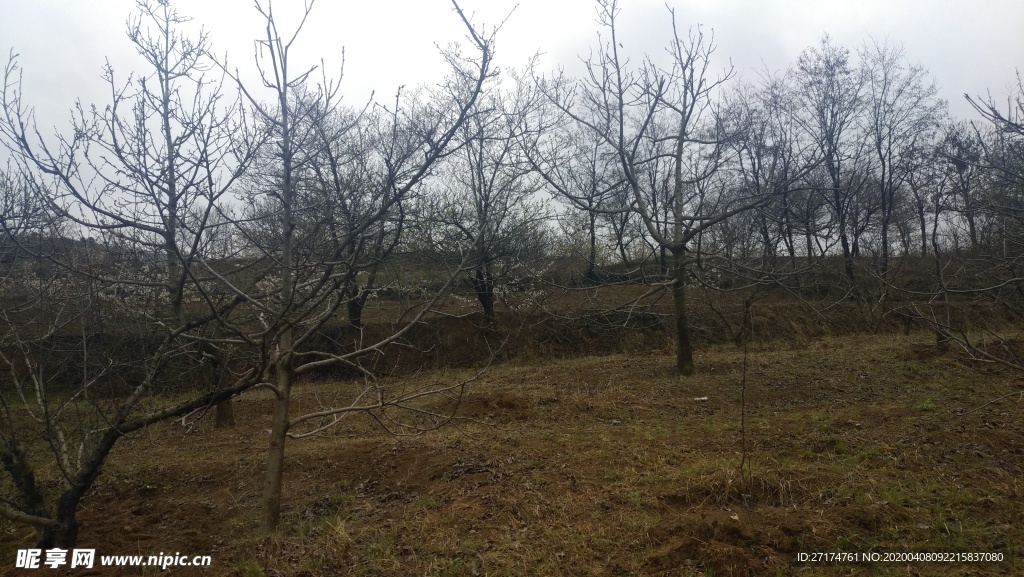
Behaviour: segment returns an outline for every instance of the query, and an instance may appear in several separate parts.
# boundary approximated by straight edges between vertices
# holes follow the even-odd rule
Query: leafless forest
[[[779,512],[817,494],[808,485],[839,483],[827,473],[791,474],[757,433],[818,392],[811,384],[851,369],[853,386],[881,365],[902,378],[865,393],[820,389],[866,414],[833,418],[831,408],[813,407],[807,431],[789,421],[778,430],[841,455],[839,429],[866,435],[885,452],[919,433],[872,434],[870,413],[930,415],[939,409],[1001,430],[1000,477],[986,492],[1020,511],[1022,438],[1018,379],[1024,378],[1024,85],[1008,103],[967,95],[975,115],[954,119],[929,73],[894,41],[841,47],[826,35],[781,73],[746,76],[713,66],[714,34],[665,9],[666,57],[627,60],[620,52],[616,0],[597,0],[598,32],[580,77],[502,59],[494,49],[502,29],[480,27],[452,2],[465,36],[443,54],[450,73],[434,83],[354,106],[331,71],[291,57],[305,39],[302,26],[280,30],[271,3],[256,0],[266,28],[253,31],[260,79],[253,83],[217,57],[216,38],[186,36],[172,3],[139,0],[125,39],[148,63],[130,76],[106,68],[110,100],[79,104],[67,126],[37,126],[20,82],[33,74],[13,55],[6,61],[0,116],[0,389],[0,508],[6,549],[68,547],[115,532],[131,537],[125,521],[79,523],[94,502],[116,510],[122,484],[160,506],[162,493],[124,481],[147,470],[146,453],[174,462],[217,462],[209,448],[224,443],[250,458],[235,473],[260,479],[258,491],[235,499],[244,535],[212,574],[736,574],[787,573],[800,551],[868,549],[868,535],[891,522],[938,528],[943,521],[907,521],[884,496],[869,497],[874,521],[843,517],[864,541]],[[325,545],[323,527],[360,526],[360,509],[340,502],[376,494],[379,509],[415,501],[400,489],[374,491],[400,478],[377,464],[427,471],[416,495],[430,494],[429,483],[506,482],[520,462],[446,447],[437,470],[403,443],[459,443],[455,429],[517,449],[581,442],[576,459],[604,433],[541,436],[577,419],[569,404],[605,428],[628,429],[638,455],[663,445],[662,429],[679,445],[724,446],[722,459],[664,458],[640,468],[697,472],[704,488],[665,472],[658,519],[645,525],[626,514],[610,525],[644,527],[640,561],[609,557],[585,563],[552,536],[548,566],[509,556],[465,556],[466,536],[448,554],[408,554],[399,565],[374,565],[370,546],[346,534]],[[708,549],[718,533],[683,537],[688,521],[665,525],[667,510],[693,516],[691,504],[756,515],[758,502],[775,504],[737,551]],[[304,463],[327,456],[343,465],[334,512],[296,520],[313,487]],[[177,485],[174,495],[192,500],[235,483],[227,451],[206,481]],[[622,480],[596,459],[579,461],[567,486],[613,487]],[[281,560],[304,539],[335,557],[302,570]],[[944,544],[1022,554],[979,528],[973,537]],[[942,551],[935,540],[878,538],[879,547]],[[503,505],[502,515],[545,491],[539,488]],[[647,501],[594,500],[635,512]],[[621,389],[607,390],[601,374],[620,375]],[[235,438],[260,445],[256,454],[229,444]],[[510,437],[508,420],[536,434]],[[967,395],[967,383],[995,383]],[[843,461],[836,467],[857,470],[864,461]],[[770,358],[796,355],[775,369]],[[632,401],[644,411],[620,413]]]

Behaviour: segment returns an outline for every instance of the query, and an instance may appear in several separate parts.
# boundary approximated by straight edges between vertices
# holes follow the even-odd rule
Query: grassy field
[[[673,359],[664,351],[498,365],[469,385],[458,406],[459,420],[439,430],[417,437],[389,437],[365,417],[356,417],[327,436],[289,442],[283,532],[270,538],[259,534],[263,469],[272,403],[266,393],[253,393],[236,401],[237,428],[217,430],[205,421],[189,433],[173,422],[152,427],[120,444],[80,513],[80,547],[96,547],[98,554],[153,555],[163,552],[213,556],[213,566],[205,571],[172,570],[173,575],[715,575],[1024,575],[1024,382],[1019,374],[966,361],[955,354],[907,354],[912,337],[848,336],[744,351],[734,346],[709,347],[697,353],[698,376],[682,380],[672,375]],[[1002,553],[1002,563],[799,563],[797,554],[838,551],[857,553],[956,552]],[[33,544],[29,529],[1,524],[3,571],[13,566],[14,550]],[[314,408],[318,398],[355,382],[309,382],[296,393],[298,408]],[[470,376],[470,371],[424,372],[407,379],[446,382]],[[138,575],[139,569],[75,574]],[[453,400],[435,399],[433,409],[451,408]]]

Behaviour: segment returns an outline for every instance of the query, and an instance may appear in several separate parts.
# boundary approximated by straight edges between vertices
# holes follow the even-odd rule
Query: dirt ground
[[[909,342],[928,340],[927,337],[855,336],[743,350],[730,345],[698,352],[696,377],[680,378],[672,375],[673,359],[664,351],[495,366],[467,387],[462,397],[430,399],[431,411],[457,409],[458,419],[441,429],[408,438],[388,435],[369,417],[357,416],[323,436],[289,442],[285,482],[283,531],[271,537],[260,535],[263,471],[272,405],[267,393],[252,393],[236,401],[236,428],[217,430],[207,420],[191,431],[174,422],[157,425],[120,443],[80,513],[80,545],[106,555],[177,553],[213,556],[213,567],[201,570],[102,569],[74,575],[451,575],[1024,575],[1024,379],[1008,370],[970,363],[954,353],[923,354]],[[1003,562],[799,562],[799,554],[828,553],[996,553]],[[358,382],[315,382],[300,386],[293,414],[315,407],[324,396],[356,389]],[[13,571],[14,550],[32,546],[32,533],[23,526],[0,524],[3,570]],[[408,376],[426,382],[455,382],[471,373],[451,371]]]

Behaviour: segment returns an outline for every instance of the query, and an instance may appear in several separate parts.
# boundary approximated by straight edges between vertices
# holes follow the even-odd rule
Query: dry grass
[[[1022,479],[1024,464],[1024,389],[1015,374],[960,362],[954,354],[906,361],[906,341],[892,336],[810,340],[806,346],[756,349],[749,354],[746,429],[750,474],[741,476],[740,388],[743,353],[732,347],[709,348],[697,354],[698,376],[684,380],[672,375],[672,359],[662,354],[615,355],[497,366],[473,384],[459,404],[460,421],[423,436],[399,439],[381,434],[369,419],[355,418],[328,437],[292,442],[287,451],[284,531],[273,537],[259,536],[262,466],[271,402],[259,393],[237,401],[238,429],[215,430],[206,425],[189,435],[169,422],[150,429],[120,445],[82,511],[81,545],[109,554],[176,552],[214,555],[213,575],[681,575],[1014,574],[1023,572]],[[1008,560],[1000,564],[797,564],[797,552],[834,551],[1002,552]],[[26,529],[1,525],[3,559],[32,542]],[[313,407],[315,398],[351,383],[313,383],[299,389],[297,410]],[[417,374],[411,380],[458,380],[470,372]],[[432,408],[445,409],[453,401],[433,399]]]

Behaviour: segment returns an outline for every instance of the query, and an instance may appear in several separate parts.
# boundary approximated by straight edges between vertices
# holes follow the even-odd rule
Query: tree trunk
[[[478,268],[475,273],[475,277],[472,284],[477,297],[483,308],[484,315],[488,322],[492,322],[495,318],[494,303],[494,283],[490,272],[485,272],[482,268]]]
[[[926,257],[929,251],[928,246],[928,237],[926,220],[925,207],[919,202],[918,211],[919,223],[921,235],[921,256]]]
[[[912,235],[909,222],[903,221],[897,221],[895,224],[898,231],[903,255],[908,257],[911,253]]]
[[[931,238],[935,279],[937,284],[945,318],[944,323],[933,322],[937,348],[944,352],[948,347],[950,338],[946,330],[950,326],[951,314],[949,301],[943,274],[943,269],[941,259],[941,254],[938,242],[938,228],[940,213],[940,206],[938,198],[936,198]]]
[[[278,527],[280,522],[281,500],[285,451],[285,446],[289,423],[289,405],[292,380],[292,371],[290,365],[290,359],[286,357],[278,361],[277,371],[278,377],[276,402],[268,454],[267,473],[264,495],[264,511],[265,515],[264,528],[266,532],[274,532]]]
[[[814,246],[813,237],[814,231],[812,226],[813,220],[813,216],[812,211],[808,208],[807,212],[804,215],[804,238],[806,246],[806,256],[809,262],[814,259]]]
[[[76,516],[78,504],[84,492],[70,489],[62,494],[59,500],[56,517],[57,526],[44,528],[37,541],[37,548],[44,549],[60,548],[67,549],[73,548],[77,541],[78,526]]]
[[[277,355],[275,366],[277,380],[275,409],[269,445],[266,481],[264,492],[264,530],[268,533],[276,531],[280,522],[280,510],[283,476],[285,443],[289,425],[289,404],[293,375],[292,360],[293,334],[291,325],[285,325],[276,341]],[[281,153],[283,174],[281,192],[281,225],[280,292],[282,305],[288,313],[293,305],[294,285],[294,224],[292,215],[295,201],[293,174],[295,153],[292,147],[292,131],[290,103],[288,99],[288,83],[278,85],[281,133]],[[281,62],[281,77],[287,78],[285,58]]]
[[[589,250],[587,262],[587,269],[584,277],[586,285],[598,284],[599,280],[596,274],[596,260],[597,246],[596,223],[597,213],[591,211],[589,214]]]
[[[968,209],[965,213],[965,215],[968,225],[970,240],[970,249],[972,254],[977,254],[979,249],[979,240],[975,218],[973,209]]]
[[[679,374],[686,376],[692,375],[694,371],[693,355],[686,309],[686,268],[682,250],[674,255],[674,274],[673,291],[677,339],[676,345],[677,363],[677,370]]]
[[[15,438],[8,438],[5,443],[3,450],[0,454],[0,461],[16,488],[22,504],[19,510],[31,516],[45,518],[49,517],[35,474],[22,449]],[[43,527],[38,527],[37,532],[37,538],[41,543],[47,530]]]
[[[785,189],[781,193],[781,205],[783,220],[783,234],[786,241],[786,245],[790,260],[791,267],[795,270],[797,266],[796,259],[796,254],[794,234],[794,228],[791,219],[788,194]]]
[[[378,263],[369,268],[368,276],[364,285],[360,286],[356,276],[353,276],[350,288],[345,290],[350,290],[350,299],[346,304],[348,319],[349,324],[357,329],[363,327],[362,318],[362,314],[371,291],[375,285],[375,281],[379,266]],[[374,254],[380,254],[383,241],[382,235],[379,235],[374,248]]]
[[[771,232],[767,218],[762,213],[760,220],[760,231],[762,238],[763,249],[762,256],[762,263],[774,266],[776,262],[776,254],[777,244],[772,241]]]
[[[218,402],[215,407],[215,428],[225,428],[232,427],[236,424],[234,415],[233,402],[229,399]]]
[[[358,284],[357,280],[354,278],[347,283],[343,293],[347,300],[345,304],[346,310],[347,321],[350,326],[357,329],[362,328],[362,314],[367,296]]]
[[[851,250],[849,239],[844,226],[845,222],[839,225],[845,229],[840,231],[840,239],[844,257],[844,265],[845,273],[851,283],[855,282],[854,261],[853,253]]]
[[[101,471],[104,460],[122,435],[118,427],[119,421],[109,428],[73,479],[70,480],[70,486],[63,492],[58,500],[55,519],[58,522],[56,526],[44,528],[39,536],[37,547],[41,549],[49,549],[55,547],[70,549],[76,544],[78,527],[76,516],[80,501],[93,484]]]
[[[889,263],[890,243],[889,238],[890,216],[884,213],[881,226],[881,252],[880,273],[883,279],[887,278]]]
[[[358,329],[362,327],[361,315],[363,310],[364,300],[356,296],[354,296],[349,299],[346,304],[348,323],[353,327]]]
[[[883,279],[886,279],[888,273],[890,249],[889,230],[892,218],[894,199],[894,187],[891,181],[890,166],[879,145],[877,149],[882,169],[879,187],[881,206],[881,250],[879,271]]]
[[[223,383],[223,376],[226,369],[226,360],[223,351],[207,341],[199,341],[198,350],[201,364],[200,370],[205,381],[204,385],[207,391],[213,391],[219,389]],[[215,428],[235,427],[234,408],[230,398],[215,404]]]

